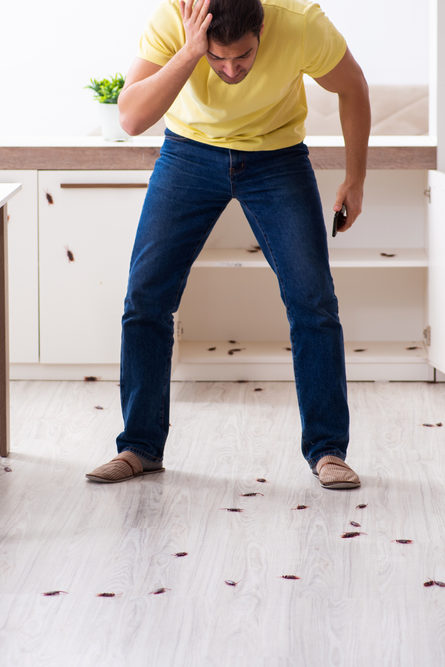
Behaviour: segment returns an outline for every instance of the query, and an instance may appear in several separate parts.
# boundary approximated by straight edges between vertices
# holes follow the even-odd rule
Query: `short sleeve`
[[[318,78],[323,76],[332,70],[340,61],[346,52],[347,46],[345,39],[326,16],[318,4],[310,4],[305,17],[306,21],[303,51],[303,72],[314,78]]]
[[[159,65],[164,66],[182,47],[185,42],[185,33],[181,17],[177,0],[164,0],[154,11],[149,19],[139,42],[138,55],[139,57]]]

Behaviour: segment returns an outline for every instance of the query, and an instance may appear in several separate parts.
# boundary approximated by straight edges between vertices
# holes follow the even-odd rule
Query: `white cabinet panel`
[[[429,285],[428,289],[429,319],[431,344],[429,350],[429,362],[441,372],[445,372],[445,173],[435,171],[429,173],[429,182],[431,197],[431,201],[429,205]]]
[[[9,306],[10,328],[9,334],[10,361],[14,363],[36,363],[39,359],[38,326],[38,272],[37,171],[3,170],[0,173],[0,181],[6,183],[17,182],[22,184],[22,188],[8,204],[8,214],[9,218],[8,229],[9,283]]]
[[[39,172],[40,294],[40,361],[44,363],[77,364],[93,363],[98,364],[119,363],[121,325],[131,252],[150,172],[132,171],[82,171]]]

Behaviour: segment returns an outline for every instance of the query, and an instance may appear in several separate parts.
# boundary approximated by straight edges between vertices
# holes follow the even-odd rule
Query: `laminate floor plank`
[[[103,485],[87,482],[84,474],[115,455],[115,438],[122,428],[118,385],[111,382],[11,382],[11,455],[0,464],[2,511],[0,519],[0,647],[4,667],[76,666],[237,667],[243,665],[330,667],[414,666],[441,667],[445,664],[445,588],[422,586],[429,578],[445,582],[444,450],[445,426],[423,427],[423,423],[445,423],[445,385],[424,383],[352,383],[348,386],[351,415],[351,443],[347,460],[361,476],[363,487],[349,491],[322,490],[300,454],[301,433],[294,384],[283,382],[172,383],[171,429],[164,456],[165,472],[119,484]],[[359,538],[341,539],[343,531],[361,531]],[[69,593],[45,598],[43,591],[63,590]],[[396,544],[395,539],[412,539],[412,544]],[[105,592],[117,594],[112,598],[96,597]],[[282,575],[297,575],[297,580],[282,579]],[[361,523],[361,528],[352,528],[350,520]],[[230,512],[223,508],[241,508],[243,512]],[[264,494],[244,498],[249,491]],[[229,587],[224,580],[239,582]]]

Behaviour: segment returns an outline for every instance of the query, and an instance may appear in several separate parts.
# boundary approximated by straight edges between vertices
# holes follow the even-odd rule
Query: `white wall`
[[[100,134],[92,91],[82,89],[91,77],[100,78],[119,72],[125,73],[135,54],[140,33],[151,10],[158,0],[78,0],[75,4],[52,0],[42,0],[38,3],[27,0],[5,0],[2,7],[2,37],[0,41],[0,75],[2,83],[0,97],[0,135],[69,135]],[[415,0],[319,0],[322,7],[345,36],[353,53],[362,66],[370,83],[428,83],[428,2],[420,14],[415,11],[422,4]]]

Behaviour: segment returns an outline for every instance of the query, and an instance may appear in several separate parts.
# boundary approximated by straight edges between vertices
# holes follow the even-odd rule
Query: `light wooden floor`
[[[100,666],[213,667],[263,666],[442,667],[445,663],[445,588],[422,586],[428,578],[445,581],[445,427],[427,428],[421,424],[445,421],[445,384],[412,383],[349,384],[352,430],[348,462],[361,474],[363,488],[349,492],[322,490],[300,454],[300,428],[293,383],[173,383],[172,392],[171,430],[165,453],[166,472],[120,484],[100,485],[87,482],[83,474],[115,455],[115,437],[122,427],[117,383],[12,382],[12,453],[0,466],[1,511],[0,550],[0,660],[2,667]],[[365,535],[349,540],[340,538],[352,519],[360,522]],[[43,597],[43,591],[66,590],[66,595]],[[264,496],[240,497],[240,493],[259,490]],[[392,539],[414,539],[412,545],[399,545]],[[121,593],[120,597],[98,598],[101,592]],[[225,512],[223,507],[242,507],[243,513]],[[161,586],[170,589],[162,595],[149,594]],[[296,574],[301,580],[283,580],[282,574]],[[224,579],[240,581],[236,588],[225,585]],[[188,551],[187,557],[174,558],[177,551]],[[368,503],[367,509],[355,510],[357,503]],[[291,510],[299,504],[309,505],[307,510]],[[254,481],[265,476],[267,484]]]

